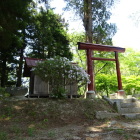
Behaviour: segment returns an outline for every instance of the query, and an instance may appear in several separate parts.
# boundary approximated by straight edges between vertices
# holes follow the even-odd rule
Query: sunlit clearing
[[[23,108],[19,106],[15,106],[13,107],[17,110],[21,110]]]
[[[102,129],[91,126],[87,128],[88,131],[99,132],[103,131],[102,130]]]

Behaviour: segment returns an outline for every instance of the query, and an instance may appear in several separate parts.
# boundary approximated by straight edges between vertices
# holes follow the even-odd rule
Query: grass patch
[[[57,132],[53,129],[51,128],[64,127],[68,125],[75,124],[76,126],[81,125],[83,126],[88,124],[95,126],[95,125],[106,128],[104,129],[102,128],[103,131],[111,131],[111,128],[106,127],[109,120],[97,120],[95,117],[95,112],[98,111],[102,111],[115,112],[115,110],[105,101],[101,99],[96,99],[92,100],[86,99],[64,99],[60,100],[52,99],[42,99],[28,100],[28,99],[24,101],[9,101],[3,100],[0,104],[0,130],[4,130],[0,133],[0,140],[15,139],[19,140],[21,139],[25,140],[26,138],[33,137],[33,140],[36,136],[36,133],[40,132],[40,130],[45,130],[45,136],[47,136],[47,138],[53,139],[57,136]],[[124,139],[127,139],[129,133],[126,133],[123,129],[120,129],[116,130],[112,130],[118,135],[120,135],[124,137]],[[83,132],[81,132],[82,136]]]
[[[28,136],[33,137],[35,134],[35,128],[28,128],[27,131]]]
[[[8,134],[7,133],[2,131],[1,133],[0,131],[0,140],[8,140]]]
[[[50,138],[54,138],[56,135],[57,134],[53,131],[49,131],[47,134],[48,137]]]

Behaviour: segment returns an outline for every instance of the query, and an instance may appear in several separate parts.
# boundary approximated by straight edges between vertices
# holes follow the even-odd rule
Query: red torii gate
[[[93,69],[93,65],[92,60],[100,60],[111,61],[115,61],[116,63],[117,81],[118,79],[118,90],[122,90],[122,86],[121,75],[119,64],[118,56],[118,52],[125,52],[125,48],[116,47],[112,46],[104,45],[96,44],[86,43],[78,42],[78,49],[81,50],[86,50],[87,56],[87,71],[90,76],[90,80],[91,82],[92,83],[88,84],[88,91],[95,91],[94,82]],[[114,59],[108,58],[104,58],[92,57],[92,52],[93,50],[98,51],[114,52],[115,52],[115,57]]]

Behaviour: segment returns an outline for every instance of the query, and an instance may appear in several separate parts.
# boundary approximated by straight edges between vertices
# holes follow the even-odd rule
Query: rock
[[[133,97],[138,98],[140,98],[140,93],[138,94],[134,94]]]
[[[81,140],[81,138],[76,136],[73,136],[73,139],[76,140]]]
[[[98,119],[102,119],[111,118],[118,117],[120,115],[117,113],[112,113],[105,111],[97,111],[96,114],[96,118]]]
[[[117,121],[113,120],[114,121],[109,122],[108,127],[112,127],[110,126],[117,124]]]
[[[6,90],[6,92],[11,94],[12,96],[23,95],[24,95],[28,92],[28,88],[24,87],[7,87]]]
[[[86,140],[95,140],[95,138],[87,137],[86,136]]]

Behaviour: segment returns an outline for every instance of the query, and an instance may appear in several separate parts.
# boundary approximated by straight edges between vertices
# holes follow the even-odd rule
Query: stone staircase
[[[106,100],[117,109],[118,113],[122,116],[123,116],[128,119],[140,119],[140,100],[137,100],[137,99],[133,97],[129,99],[110,99],[104,96],[103,98]]]
[[[120,102],[120,108],[119,113],[123,115],[125,118],[134,119],[140,119],[140,101],[139,101],[135,99],[135,101],[132,97],[132,99],[125,99],[124,101]]]

